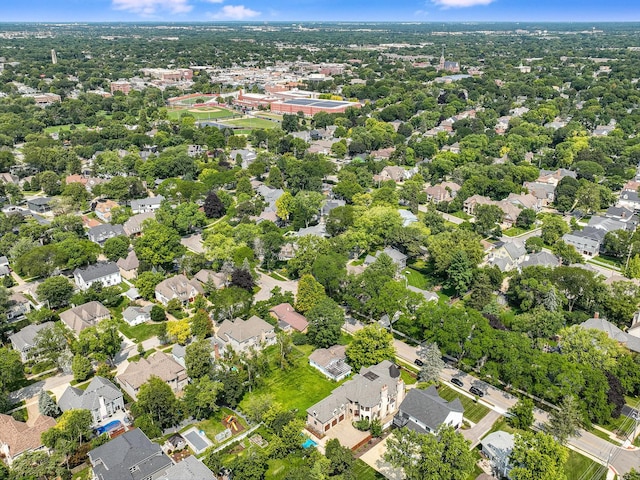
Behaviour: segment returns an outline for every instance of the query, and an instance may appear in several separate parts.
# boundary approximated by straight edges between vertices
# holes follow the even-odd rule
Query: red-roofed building
[[[302,333],[306,333],[308,326],[308,321],[304,316],[296,312],[294,308],[288,303],[282,303],[271,308],[270,311],[271,315],[278,320],[280,328],[286,331],[288,331],[292,329]]]

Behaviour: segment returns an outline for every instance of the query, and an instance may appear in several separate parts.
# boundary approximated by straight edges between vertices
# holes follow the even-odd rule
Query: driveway
[[[360,457],[360,459],[390,480],[401,480],[405,478],[402,469],[395,468],[385,461],[383,460],[383,456],[386,451],[387,447],[386,443],[388,439],[385,439],[374,446],[368,451]]]
[[[289,280],[283,281],[277,280],[265,274],[260,272],[260,276],[257,283],[261,290],[255,295],[255,301],[268,300],[271,296],[271,292],[276,286],[281,288],[283,292],[291,292],[295,295],[297,292],[298,284],[298,280]]]
[[[475,448],[475,447],[483,436],[491,429],[493,425],[501,416],[498,412],[491,410],[488,414],[472,427],[466,430],[458,430],[465,438],[471,442],[471,448]]]

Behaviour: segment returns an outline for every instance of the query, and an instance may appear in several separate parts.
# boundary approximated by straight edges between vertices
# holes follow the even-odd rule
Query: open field
[[[65,125],[51,126],[44,129],[44,133],[48,134],[53,133],[58,133],[63,130],[70,131],[72,127],[76,127],[73,129],[82,130],[86,130],[87,126],[84,124],[67,124]]]
[[[222,122],[222,123],[234,126],[241,127],[246,127],[254,129],[262,128],[267,129],[274,128],[280,125],[276,122],[260,118],[242,118],[240,119],[235,119]]]
[[[119,323],[119,330],[127,337],[137,342],[141,342],[158,335],[160,331],[161,325],[160,323],[146,323],[132,327],[132,326],[123,321]]]
[[[172,120],[177,120],[181,118],[181,115],[187,113],[192,116],[197,120],[219,119],[226,118],[231,118],[237,115],[228,110],[214,107],[199,107],[197,108],[186,108],[168,109],[168,118]]]

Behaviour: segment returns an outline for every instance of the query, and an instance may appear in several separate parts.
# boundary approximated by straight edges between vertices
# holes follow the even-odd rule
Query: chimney
[[[594,319],[598,319],[599,317],[599,312],[594,312]]]

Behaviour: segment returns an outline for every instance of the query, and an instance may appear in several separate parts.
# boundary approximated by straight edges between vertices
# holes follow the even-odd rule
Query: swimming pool
[[[308,437],[302,445],[303,448],[306,449],[313,448],[317,447],[318,444],[316,442],[309,438]]]
[[[118,420],[114,420],[102,426],[96,428],[95,431],[97,435],[100,435],[115,429],[121,426],[123,424]]]

